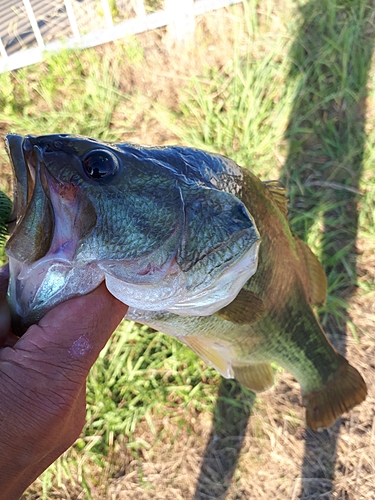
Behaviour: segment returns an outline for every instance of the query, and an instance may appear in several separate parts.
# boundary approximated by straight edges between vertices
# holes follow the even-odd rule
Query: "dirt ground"
[[[197,500],[294,499],[314,500],[321,499],[370,500],[375,498],[375,460],[374,456],[375,424],[375,412],[374,301],[370,298],[354,298],[351,304],[350,315],[354,323],[367,334],[360,337],[360,344],[356,343],[349,332],[347,336],[347,357],[363,374],[369,389],[366,401],[339,420],[332,428],[321,433],[315,433],[306,429],[304,425],[304,410],[302,406],[299,386],[288,373],[280,374],[275,388],[259,396],[260,402],[254,405],[250,415],[232,415],[229,408],[222,409],[223,418],[237,418],[238,435],[218,436],[215,431],[215,420],[212,414],[192,414],[179,416],[189,423],[189,432],[179,424],[179,418],[166,416],[159,422],[154,422],[163,437],[135,460],[125,448],[118,450],[118,458],[123,464],[123,475],[110,482],[107,498],[112,500],[136,498],[142,500]],[[155,439],[147,430],[139,428],[136,435],[146,442],[153,443]],[[375,272],[373,256],[367,256],[372,265],[368,272]]]

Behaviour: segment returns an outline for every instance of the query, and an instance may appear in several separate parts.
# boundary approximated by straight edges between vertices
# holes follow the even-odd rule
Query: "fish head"
[[[259,237],[255,224],[243,203],[231,192],[238,184],[232,179],[241,172],[233,166],[234,174],[222,158],[186,148],[148,148],[125,144],[113,144],[93,139],[62,134],[54,134],[40,137],[11,135],[6,136],[6,147],[14,172],[14,206],[10,226],[11,235],[6,246],[10,268],[9,300],[16,332],[21,333],[30,325],[37,322],[53,306],[72,297],[88,293],[105,280],[108,291],[131,307],[152,310],[170,310],[178,314],[193,315],[211,314],[231,301],[256,269]]]

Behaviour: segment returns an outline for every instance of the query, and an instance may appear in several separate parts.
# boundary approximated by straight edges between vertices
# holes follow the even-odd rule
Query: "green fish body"
[[[225,377],[234,378],[255,392],[266,390],[273,384],[273,373],[270,363],[275,362],[293,374],[301,385],[308,426],[317,431],[333,424],[340,415],[365,399],[367,391],[361,375],[329,343],[311,307],[324,303],[327,285],[323,269],[309,248],[291,233],[287,219],[285,191],[277,182],[264,182],[226,158],[187,148],[142,148],[130,145],[112,145],[91,139],[57,135],[23,139],[18,136],[8,136],[6,144],[15,172],[17,191],[14,215],[18,220],[7,246],[11,272],[9,299],[15,321],[21,321],[23,328],[36,321],[50,308],[69,297],[88,292],[104,280],[110,292],[130,306],[126,317],[172,335],[187,345]]]
[[[367,393],[366,385],[361,376],[330,344],[312,309],[313,305],[322,305],[325,301],[327,286],[326,277],[320,264],[307,245],[291,233],[287,220],[285,190],[276,182],[263,182],[245,170],[239,196],[253,217],[261,237],[257,272],[251,277],[231,304],[209,317],[183,317],[172,314],[129,310],[128,317],[176,337],[195,351],[205,362],[214,367],[226,378],[234,378],[253,391],[260,392],[272,387],[274,379],[270,362],[275,362],[291,373],[301,385],[308,426],[314,430],[321,430],[333,424],[339,416],[364,400]]]

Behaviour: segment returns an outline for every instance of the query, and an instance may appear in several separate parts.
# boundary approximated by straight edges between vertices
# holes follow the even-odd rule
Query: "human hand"
[[[7,269],[3,267],[0,271],[0,486],[0,499],[17,500],[32,482],[78,438],[85,422],[86,408],[86,376],[110,336],[126,313],[127,307],[111,295],[103,284],[88,295],[72,299],[53,308],[35,325],[31,326],[21,339],[10,332],[10,317],[5,298],[7,283]]]

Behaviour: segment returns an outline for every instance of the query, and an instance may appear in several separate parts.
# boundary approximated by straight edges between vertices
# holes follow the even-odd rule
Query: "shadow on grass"
[[[347,304],[354,291],[357,277],[356,268],[356,243],[358,224],[358,187],[362,173],[365,137],[366,88],[374,43],[373,2],[361,0],[355,2],[340,0],[311,0],[300,8],[301,24],[289,54],[291,64],[290,79],[298,78],[300,83],[293,107],[286,136],[289,152],[282,174],[282,180],[290,190],[292,229],[304,240],[317,219],[322,220],[321,247],[320,258],[327,274],[330,294],[321,318],[326,332],[337,349],[345,356],[346,348],[345,334],[348,322]],[[301,474],[302,486],[299,499],[331,498],[336,458],[337,441],[340,431],[340,419],[335,426],[319,435],[308,430],[305,435],[305,449]],[[305,214],[313,214],[309,220]]]
[[[212,431],[202,461],[202,465],[195,492],[194,500],[222,500],[226,498],[227,492],[231,484],[233,475],[236,469],[240,451],[255,397],[255,395],[243,387],[237,381],[222,379],[218,393],[214,415]]]
[[[286,136],[288,155],[280,177],[290,192],[292,230],[305,241],[314,226],[321,251],[320,258],[327,274],[329,286],[329,296],[321,317],[323,325],[333,344],[344,356],[346,351],[345,337],[348,320],[347,304],[355,288],[357,278],[356,265],[356,243],[358,224],[359,183],[362,175],[365,138],[366,89],[374,43],[373,2],[369,0],[311,0],[299,7],[300,25],[289,53],[290,67],[289,80],[298,80],[298,89],[293,105]],[[238,409],[227,399],[228,391],[237,391],[241,398],[241,387],[223,379],[216,406],[212,435],[205,452],[194,500],[213,499],[225,500],[237,464],[252,405]],[[320,434],[307,430],[305,434],[305,447],[301,473],[301,490],[298,498],[305,500],[331,498],[336,459],[337,441],[343,420],[339,420],[331,429]],[[321,225],[320,231],[315,227],[318,220]]]

